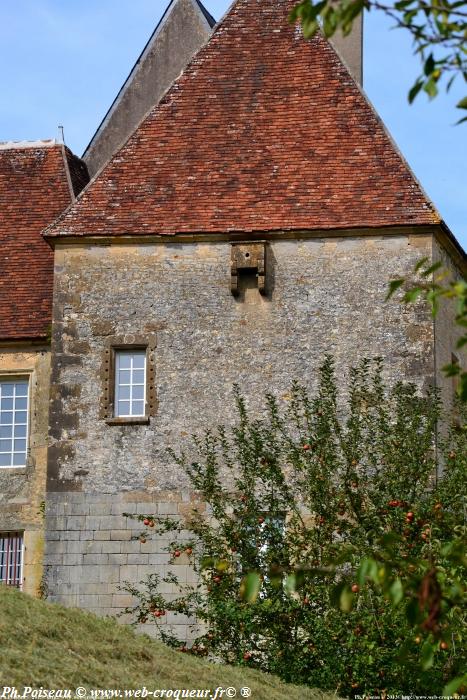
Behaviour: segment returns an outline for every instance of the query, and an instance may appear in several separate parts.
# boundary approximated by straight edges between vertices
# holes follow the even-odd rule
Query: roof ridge
[[[29,148],[41,148],[57,146],[61,146],[63,144],[56,139],[46,139],[42,140],[30,140],[32,141],[25,140],[13,141],[15,140],[5,141],[0,141],[0,150],[18,149]]]

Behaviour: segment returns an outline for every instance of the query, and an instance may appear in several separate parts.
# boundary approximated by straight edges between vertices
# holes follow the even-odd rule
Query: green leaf
[[[344,612],[349,613],[353,606],[353,602],[354,598],[353,594],[348,586],[344,586],[341,592],[339,600],[340,609]]]
[[[461,369],[459,365],[455,364],[449,364],[442,367],[442,370],[445,375],[449,377],[456,376],[460,374],[461,374]]]
[[[430,76],[435,68],[435,63],[434,58],[432,53],[430,53],[430,54],[426,60],[424,66],[424,72],[427,77]]]
[[[412,597],[409,601],[406,607],[406,616],[408,621],[410,625],[414,626],[417,622],[420,615],[419,608],[418,600]]]
[[[361,562],[357,572],[357,578],[358,584],[362,587],[366,580],[367,575],[371,565],[371,560],[368,558],[364,558]]]
[[[438,92],[438,90],[436,82],[438,82],[433,78],[431,78],[424,84],[423,89],[428,95],[431,99],[432,99],[437,96]]]
[[[319,28],[319,24],[317,20],[313,20],[304,19],[302,22],[302,30],[304,38],[307,39],[311,38],[315,35]]]
[[[459,101],[456,106],[458,108],[463,109],[467,109],[467,97],[465,97]]]
[[[427,277],[428,276],[443,266],[441,262],[436,262],[421,273],[423,277]]]
[[[422,294],[423,290],[420,288],[415,288],[408,290],[404,295],[403,299],[404,303],[414,303],[421,294]]]
[[[467,400],[467,373],[464,372],[461,376],[458,391],[458,393],[462,401],[466,402]]]
[[[391,585],[388,592],[392,603],[395,606],[400,603],[404,596],[404,592],[401,580],[397,577]]]
[[[391,280],[389,284],[389,290],[386,299],[387,302],[399,288],[403,285],[405,280],[403,279],[394,279],[396,280]]]
[[[252,603],[256,602],[261,586],[261,578],[259,574],[255,572],[251,572],[246,575],[242,582],[241,589],[241,595],[248,603]]]
[[[429,258],[427,257],[423,257],[423,258],[419,260],[417,264],[415,266],[414,271],[417,273],[429,260]]]
[[[444,687],[443,692],[443,696],[450,696],[454,694],[461,686],[467,684],[467,675],[459,676],[453,679]]]
[[[423,86],[423,81],[420,79],[413,85],[408,94],[408,100],[409,104],[413,104],[412,103],[422,88]]]
[[[434,660],[434,652],[433,645],[426,641],[423,646],[421,652],[421,666],[424,671],[429,670],[433,666]]]
[[[287,575],[285,582],[285,589],[286,591],[289,595],[294,594],[297,588],[297,579],[295,573],[294,573]]]

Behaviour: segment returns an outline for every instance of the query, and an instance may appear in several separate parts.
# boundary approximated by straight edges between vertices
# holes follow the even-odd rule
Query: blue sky
[[[58,124],[64,124],[66,142],[75,153],[81,154],[114,98],[164,10],[168,0],[3,0],[0,4],[0,57],[2,89],[0,93],[0,140],[29,140],[58,137]],[[463,96],[461,84],[431,102],[423,95],[410,107],[405,96],[418,72],[418,61],[412,56],[410,38],[399,30],[391,30],[389,22],[379,13],[371,13],[365,17],[364,68],[364,88],[419,180],[460,242],[467,248],[467,179],[465,167],[467,152],[467,125],[453,126],[458,117],[453,104]],[[230,5],[229,0],[205,0],[205,5],[217,20]]]

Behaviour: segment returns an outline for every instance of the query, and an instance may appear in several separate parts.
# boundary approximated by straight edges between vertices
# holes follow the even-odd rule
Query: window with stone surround
[[[109,338],[104,353],[102,371],[104,384],[101,405],[101,417],[110,425],[135,424],[147,424],[156,411],[154,354],[156,345],[154,337],[120,336]]]
[[[145,416],[146,386],[146,350],[115,350],[115,385],[114,394],[115,398],[114,409],[114,413],[115,417],[140,417]]]
[[[29,402],[29,377],[0,376],[0,468],[25,467],[27,459],[28,424]]]
[[[23,547],[23,534],[18,532],[0,532],[0,584],[10,585],[18,588],[22,588]]]

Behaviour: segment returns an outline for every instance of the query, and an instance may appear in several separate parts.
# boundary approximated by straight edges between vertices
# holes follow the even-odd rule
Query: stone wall
[[[50,350],[47,346],[15,345],[11,343],[0,348],[0,376],[30,375],[29,450],[26,468],[0,468],[0,531],[17,531],[24,532],[24,545],[23,590],[32,595],[38,595],[42,577],[44,516],[47,456],[48,407],[50,372]]]
[[[465,347],[461,349],[456,349],[456,342],[462,334],[462,328],[455,323],[456,309],[457,304],[455,299],[441,299],[439,311],[436,316],[434,324],[436,381],[441,390],[441,395],[445,406],[451,406],[457,385],[457,378],[447,377],[441,368],[452,363],[454,354],[462,368],[467,368],[467,356]],[[433,245],[433,261],[442,263],[442,267],[435,275],[447,270],[449,274],[445,281],[447,283],[452,280],[458,280],[462,278],[462,274],[449,256],[435,239]]]
[[[254,285],[254,278],[248,277],[239,297],[232,296],[230,288],[231,243],[227,242],[88,245],[58,244],[55,255],[55,291],[51,403],[46,561],[50,596],[54,600],[103,612],[115,611],[123,604],[116,587],[126,577],[139,580],[144,567],[163,566],[166,560],[160,548],[147,552],[131,538],[134,524],[121,520],[127,498],[146,510],[146,500],[132,498],[135,492],[146,494],[155,507],[163,509],[190,486],[166,452],[169,446],[178,448],[192,432],[234,419],[232,384],[238,382],[252,411],[259,411],[266,391],[286,399],[294,377],[312,388],[325,352],[333,352],[340,378],[363,356],[383,356],[387,379],[411,378],[421,386],[434,380],[433,321],[424,305],[401,306],[396,300],[384,304],[389,278],[409,274],[419,258],[432,252],[432,236],[381,235],[270,241],[267,256],[268,296],[262,297]],[[131,343],[144,336],[155,342],[155,383],[157,410],[147,425],[108,425],[99,412],[105,384],[105,350],[113,336]]]
[[[48,599],[69,606],[80,607],[101,615],[120,615],[123,622],[132,622],[134,617],[122,614],[125,608],[134,604],[137,600],[120,588],[128,581],[133,584],[143,581],[156,570],[161,576],[173,571],[182,583],[196,582],[196,577],[185,553],[170,563],[171,555],[167,550],[171,538],[159,536],[140,541],[139,536],[145,528],[143,524],[123,514],[184,516],[195,502],[199,511],[203,509],[193,493],[186,491],[151,494],[144,492],[130,492],[116,495],[80,493],[50,493],[47,500],[46,567],[45,579]],[[190,625],[195,623],[184,615],[169,612],[160,621],[161,625],[188,641],[195,635]],[[168,584],[161,584],[160,591],[169,598],[175,590]],[[139,624],[139,631],[154,634],[154,624]]]

